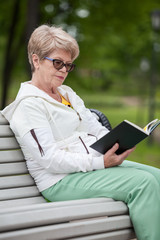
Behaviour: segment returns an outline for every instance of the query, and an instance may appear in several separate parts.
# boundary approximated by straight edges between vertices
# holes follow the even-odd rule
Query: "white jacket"
[[[104,168],[103,156],[89,147],[91,144],[108,132],[108,130],[100,124],[90,111],[85,107],[83,102],[72,89],[64,85],[58,88],[58,91],[70,102],[73,107],[73,109],[55,100],[41,90],[27,82],[22,84],[15,101],[3,110],[2,113],[10,123],[10,126],[14,133],[21,147],[27,162],[27,166],[31,175],[35,180],[40,192],[55,184],[69,173],[90,171]],[[35,137],[33,137],[32,130],[34,130]]]

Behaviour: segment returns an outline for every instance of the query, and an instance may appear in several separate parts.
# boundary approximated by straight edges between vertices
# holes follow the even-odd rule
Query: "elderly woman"
[[[28,46],[28,56],[32,71],[32,80],[22,84],[15,101],[6,108],[2,112],[10,122],[10,125],[21,147],[27,162],[27,166],[39,189],[43,196],[50,201],[58,201],[76,199],[100,197],[108,197],[118,200],[124,201],[128,206],[130,214],[138,240],[160,240],[160,170],[152,167],[130,162],[125,160],[134,149],[130,149],[119,155],[115,153],[119,147],[117,143],[107,152],[103,155],[90,148],[90,145],[109,131],[102,126],[85,106],[83,102],[69,86],[62,85],[69,72],[73,71],[75,66],[73,62],[79,54],[79,48],[75,39],[61,29],[53,26],[42,25],[33,32],[30,38]]]

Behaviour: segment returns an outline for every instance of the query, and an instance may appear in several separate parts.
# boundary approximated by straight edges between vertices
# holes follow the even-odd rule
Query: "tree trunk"
[[[37,26],[39,21],[39,4],[40,0],[28,0],[27,3],[27,14],[26,19],[27,17],[26,26],[26,30],[21,31],[20,35],[16,37],[16,27],[18,23],[19,22],[20,22],[19,16],[20,10],[20,2],[19,0],[15,0],[15,2],[13,8],[13,15],[11,20],[11,24],[8,33],[8,38],[4,60],[4,65],[2,79],[2,90],[1,107],[2,110],[5,107],[7,102],[9,85],[10,85],[12,71],[15,65],[18,55],[22,41],[24,38],[24,31],[25,33],[25,37],[26,41],[25,44],[25,48],[26,48],[30,36],[33,31]],[[29,64],[27,66],[28,73],[30,73],[30,69]],[[27,59],[27,53],[26,56],[26,62],[28,63]],[[15,38],[16,40],[16,44],[14,44],[15,42]]]
[[[14,6],[13,11],[13,15],[11,20],[11,24],[8,32],[8,40],[7,42],[5,55],[4,60],[4,65],[2,77],[2,92],[1,109],[3,109],[4,108],[6,104],[7,94],[9,86],[12,71],[15,61],[15,59],[12,59],[12,48],[13,40],[15,36],[15,30],[17,22],[19,10],[19,0],[16,0]]]
[[[30,0],[28,1],[27,12],[27,18],[26,35],[26,47],[28,44],[28,39],[29,41],[30,36],[35,28],[38,26],[39,22],[39,6],[40,0]],[[30,66],[27,60],[27,73],[28,71],[30,78],[31,76]]]

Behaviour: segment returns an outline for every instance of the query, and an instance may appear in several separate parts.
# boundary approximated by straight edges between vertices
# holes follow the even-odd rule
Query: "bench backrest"
[[[32,177],[28,173],[28,172],[23,154],[16,140],[14,135],[9,126],[9,124],[0,112],[0,208],[4,207],[34,204],[39,203],[46,202],[39,192]]]

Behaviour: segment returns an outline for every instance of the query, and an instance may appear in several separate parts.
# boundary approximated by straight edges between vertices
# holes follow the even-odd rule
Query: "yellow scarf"
[[[72,107],[73,108],[70,102],[68,102],[59,92],[59,96],[60,95],[62,100],[62,104],[67,105],[65,106]]]

